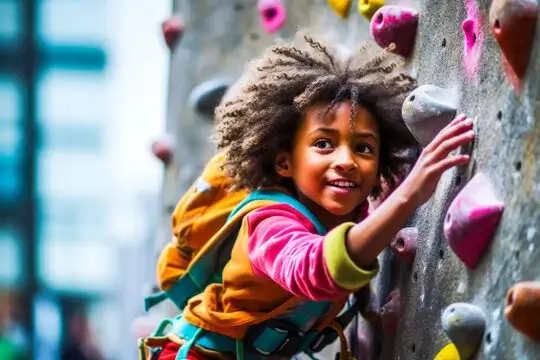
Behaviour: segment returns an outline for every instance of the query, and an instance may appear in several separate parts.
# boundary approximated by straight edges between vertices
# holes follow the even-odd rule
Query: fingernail
[[[471,130],[467,132],[467,134],[469,137],[473,137],[475,136],[475,132],[472,130]]]
[[[470,118],[466,118],[464,121],[465,124],[467,125],[471,125],[473,124],[473,120]]]

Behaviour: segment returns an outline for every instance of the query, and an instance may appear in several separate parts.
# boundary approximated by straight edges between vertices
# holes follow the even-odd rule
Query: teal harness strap
[[[191,347],[195,344],[205,348],[217,351],[236,353],[238,360],[251,359],[277,353],[281,355],[292,357],[297,353],[302,351],[317,337],[318,333],[299,330],[312,327],[307,325],[315,319],[321,318],[329,309],[331,302],[323,301],[319,302],[311,301],[304,301],[278,319],[273,319],[250,327],[244,340],[237,340],[217,333],[206,331],[185,321],[180,317],[176,320],[172,331],[187,341],[181,348],[175,360],[185,359]],[[241,222],[224,238],[219,243],[203,255],[196,263],[192,264],[187,272],[165,293],[181,310],[190,298],[204,290],[208,284],[220,280],[223,269],[217,268],[216,261],[219,252],[223,245],[236,239]],[[259,190],[250,194],[232,211],[227,220],[229,221],[245,206],[252,201],[261,200],[268,200],[287,204],[300,212],[312,223],[319,234],[324,235],[327,231],[317,218],[300,202],[291,196],[278,191]],[[147,300],[147,303],[156,303],[165,297],[161,294],[157,294],[154,298]],[[243,354],[248,348],[248,354]]]
[[[188,357],[189,352],[191,348],[196,342],[199,338],[202,333],[203,333],[204,329],[200,328],[199,327],[195,333],[194,333],[192,338],[180,347],[180,348],[175,359],[176,360],[186,360]]]
[[[282,192],[269,190],[258,190],[249,194],[230,214],[228,220],[229,220],[247,204],[252,201],[259,200],[269,200],[290,205],[299,211],[310,220],[310,221],[315,227],[317,231],[320,235],[326,234],[327,230],[307,207],[295,198]]]
[[[221,279],[221,269],[215,269],[211,266],[207,266],[204,257],[190,267],[189,272],[177,280],[174,285],[166,291],[154,294],[149,296],[144,299],[146,311],[168,298],[180,309],[182,310],[190,298],[203,291],[208,284],[216,282]],[[299,211],[310,220],[318,233],[322,235],[327,233],[326,229],[307,207],[293,197],[284,193],[277,191],[259,190],[251,193],[232,211],[227,220],[228,223],[243,207],[252,201],[259,200],[268,200],[280,203],[286,203]],[[239,227],[229,233],[229,237],[236,239]]]

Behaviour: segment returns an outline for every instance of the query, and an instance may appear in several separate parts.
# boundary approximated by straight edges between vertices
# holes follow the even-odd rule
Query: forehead
[[[301,128],[311,131],[321,126],[337,128],[346,127],[352,132],[364,132],[368,131],[373,132],[378,138],[379,134],[379,128],[375,118],[367,109],[360,105],[357,106],[355,110],[355,115],[352,121],[352,127],[351,124],[351,105],[350,101],[343,101],[345,102],[338,103],[331,111],[327,112],[329,104],[320,104],[309,108],[306,112]]]

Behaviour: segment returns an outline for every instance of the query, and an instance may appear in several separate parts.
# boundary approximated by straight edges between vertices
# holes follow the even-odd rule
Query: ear
[[[291,177],[292,177],[292,166],[291,155],[287,152],[282,152],[277,155],[276,160],[274,165],[275,167],[276,172],[281,176],[286,178]]]

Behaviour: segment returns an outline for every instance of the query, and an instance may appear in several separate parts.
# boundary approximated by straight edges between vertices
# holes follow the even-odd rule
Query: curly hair
[[[271,46],[261,58],[254,60],[247,69],[251,76],[238,96],[233,100],[222,103],[216,109],[216,123],[213,136],[218,146],[226,155],[224,170],[232,179],[234,189],[244,188],[250,190],[277,185],[291,187],[289,183],[275,172],[275,159],[279,152],[292,150],[293,139],[307,109],[315,104],[328,104],[327,112],[343,101],[351,101],[351,123],[355,117],[356,107],[361,106],[367,109],[377,121],[381,137],[379,172],[382,181],[386,182],[390,188],[394,188],[398,179],[405,175],[418,156],[418,144],[406,127],[401,116],[401,107],[405,98],[416,86],[416,80],[398,69],[401,65],[398,57],[369,43],[364,44],[356,53],[347,53],[343,47],[326,45],[301,31],[294,42]],[[377,185],[370,194],[377,198],[382,190]]]

